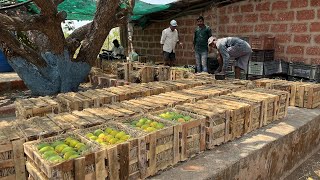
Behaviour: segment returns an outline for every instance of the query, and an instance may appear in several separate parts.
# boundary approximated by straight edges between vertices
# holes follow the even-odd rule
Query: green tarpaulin
[[[66,11],[67,13],[67,19],[70,20],[92,20],[96,11],[96,0],[64,0],[64,2],[59,5],[58,8],[59,11]],[[168,9],[170,6],[170,4],[163,4],[157,5],[153,4],[149,4],[139,0],[136,0],[133,12],[133,16],[131,16],[131,20],[138,20],[142,18],[146,15],[152,13],[157,12]],[[39,11],[36,6],[32,3],[28,3],[28,9],[30,13],[39,13]],[[19,2],[24,2],[28,0],[26,0],[16,0]],[[121,3],[120,7],[125,7],[125,5]]]

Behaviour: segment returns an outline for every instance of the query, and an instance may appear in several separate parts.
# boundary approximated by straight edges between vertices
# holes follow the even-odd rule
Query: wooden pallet
[[[208,149],[212,149],[216,146],[221,144],[227,141],[228,140],[226,134],[228,134],[229,128],[227,128],[230,118],[230,112],[224,109],[218,108],[211,106],[207,106],[206,104],[198,103],[190,104],[192,103],[184,103],[186,104],[176,106],[175,108],[178,109],[188,112],[194,113],[206,117],[205,126],[205,130],[206,136],[205,135],[206,148]]]
[[[15,127],[10,126],[0,127],[0,180],[9,180],[22,179],[26,179],[25,164],[24,154],[23,149],[24,138],[22,133]]]
[[[179,137],[180,145],[180,161],[184,161],[192,157],[205,150],[205,119],[207,119],[203,116],[192,113],[189,112],[176,109],[169,108],[169,109],[162,110],[160,111],[154,112],[151,114],[163,120],[163,121],[167,121],[177,125],[178,128],[179,126],[179,134],[181,134],[181,137]],[[160,114],[167,112],[174,112],[178,113],[182,115],[189,116],[192,118],[189,122],[180,123],[178,122],[174,122],[170,120],[162,119],[164,118],[159,117]]]
[[[138,120],[142,118],[147,118],[162,123],[166,126],[162,129],[149,133],[145,136],[146,140],[146,153],[141,155],[147,162],[146,177],[151,176],[156,174],[157,172],[175,164],[180,160],[179,151],[179,127],[173,124],[156,117],[146,114],[144,115],[140,115],[130,118],[122,120],[121,123],[127,124],[135,120]],[[129,127],[131,125],[126,125]]]
[[[94,152],[98,151],[99,149],[97,146],[84,138],[78,135],[70,133],[44,139],[40,141],[31,141],[24,144],[24,151],[27,157],[27,161],[33,165],[37,170],[39,172],[43,173],[47,179],[85,179],[83,178],[89,179],[94,178],[96,174],[102,175],[107,172],[100,171],[98,172],[94,170],[98,169],[95,167],[96,163],[95,161],[97,156]],[[37,144],[45,142],[49,143],[58,140],[63,140],[68,137],[72,137],[85,144],[90,147],[88,151],[84,152],[80,158],[70,160],[59,163],[53,164],[49,162],[42,158],[37,148]]]
[[[19,99],[15,101],[16,113],[17,118],[22,119],[27,119],[34,116],[44,116],[45,114],[52,113],[57,113],[61,112],[59,103],[55,100],[47,96],[43,97],[33,98],[23,99]]]
[[[118,123],[109,122],[99,126],[92,127],[87,129],[75,131],[79,134],[85,138],[89,141],[95,143],[102,149],[106,149],[108,156],[106,155],[102,161],[104,161],[108,167],[110,172],[108,176],[118,179],[138,179],[146,177],[146,156],[144,156],[146,152],[146,147],[145,136],[146,134],[140,131],[135,130],[126,126],[122,124]],[[94,141],[87,138],[86,135],[88,133],[92,133],[98,129],[104,130],[108,127],[119,131],[123,131],[132,137],[129,140],[123,143],[112,145],[103,146],[99,144]],[[115,154],[115,157],[111,157],[112,154]],[[108,172],[108,169],[104,170]]]

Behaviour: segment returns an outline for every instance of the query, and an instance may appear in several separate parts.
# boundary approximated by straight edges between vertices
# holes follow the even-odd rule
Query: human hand
[[[180,42],[179,44],[181,47],[182,49],[183,47],[183,43]]]

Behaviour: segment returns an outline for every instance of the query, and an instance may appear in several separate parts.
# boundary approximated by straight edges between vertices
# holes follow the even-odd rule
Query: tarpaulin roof
[[[96,0],[65,0],[58,6],[58,10],[67,12],[67,19],[70,20],[93,20],[94,15],[96,11]],[[131,20],[138,20],[144,16],[145,15],[161,11],[168,9],[172,5],[168,4],[151,4],[138,0],[136,0]],[[32,3],[28,3],[28,8],[29,12],[34,13],[39,13],[39,11],[36,6]],[[19,2],[24,2],[28,0],[26,0],[16,0]],[[123,4],[119,6],[121,7],[125,7]]]

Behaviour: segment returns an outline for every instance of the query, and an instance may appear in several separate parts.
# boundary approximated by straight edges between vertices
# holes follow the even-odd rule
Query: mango
[[[105,131],[108,135],[109,134],[112,132],[112,129],[108,127],[108,128],[105,129]]]
[[[54,150],[54,148],[50,146],[46,146],[42,148],[38,151],[42,154],[47,151],[52,150]]]
[[[74,148],[70,147],[66,147],[60,152],[63,154],[64,154],[69,151],[74,151]]]
[[[68,160],[70,156],[77,154],[79,154],[75,151],[69,151],[65,153],[63,157],[64,159]]]
[[[96,129],[98,130],[95,130],[93,134],[96,136],[98,136],[102,133],[104,132],[100,129]]]
[[[65,144],[61,144],[57,146],[56,145],[55,151],[57,151],[59,153],[65,148],[69,146]]]
[[[80,157],[80,155],[78,154],[74,154],[70,156],[69,155],[68,160],[73,159]]]
[[[127,134],[123,131],[122,131],[118,133],[117,133],[115,137],[116,138],[120,139]]]
[[[51,146],[54,148],[59,145],[61,144],[65,144],[64,143],[63,141],[55,141],[54,144],[53,142]]]
[[[48,143],[41,143],[37,145],[37,149],[39,150],[46,146],[50,146],[50,144]]]

